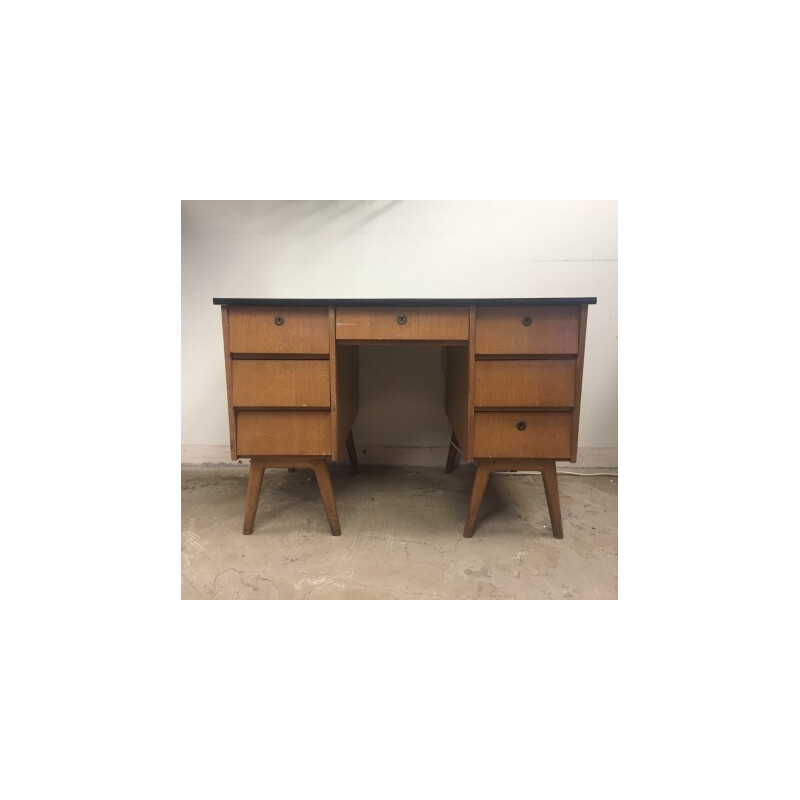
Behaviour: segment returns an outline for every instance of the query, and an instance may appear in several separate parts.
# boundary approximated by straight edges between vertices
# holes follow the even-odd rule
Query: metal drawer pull
[[[522,318],[522,324],[527,327],[531,325],[532,324],[532,320],[530,316],[527,315]]]
[[[275,325],[279,326],[283,325],[285,320],[283,316],[275,316],[274,321]]]
[[[406,315],[402,314],[401,314],[397,316],[397,323],[401,325],[402,325],[406,324],[407,320],[407,319]]]
[[[519,431],[523,431],[525,430],[527,426],[525,422],[523,421],[519,421],[516,426]]]

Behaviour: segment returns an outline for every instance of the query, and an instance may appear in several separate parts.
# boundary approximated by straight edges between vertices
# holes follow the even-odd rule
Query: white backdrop
[[[183,201],[182,210],[182,456],[184,461],[229,460],[225,380],[219,307],[212,305],[212,297],[377,298],[598,296],[598,305],[589,307],[578,465],[616,467],[617,427],[617,202],[605,201]],[[368,462],[438,464],[446,449],[450,431],[443,410],[444,384],[440,364],[440,348],[424,346],[361,347],[361,409],[353,429],[361,460]]]

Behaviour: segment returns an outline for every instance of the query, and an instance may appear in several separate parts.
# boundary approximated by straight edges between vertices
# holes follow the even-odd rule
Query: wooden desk
[[[452,472],[461,453],[477,466],[463,536],[471,537],[491,470],[528,470],[541,471],[554,537],[563,538],[555,461],[576,461],[584,351],[588,305],[596,303],[596,298],[554,298],[447,300],[301,300],[213,298],[221,306],[232,460],[251,458],[243,533],[252,533],[265,467],[308,468],[314,470],[333,535],[341,531],[326,459],[338,460],[346,448],[352,468],[358,469],[351,427],[358,410],[358,344],[428,343],[446,347],[446,411],[453,430],[445,471]]]

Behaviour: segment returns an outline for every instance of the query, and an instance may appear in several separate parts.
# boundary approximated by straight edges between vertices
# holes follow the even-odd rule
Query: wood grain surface
[[[527,411],[529,412],[475,412],[475,449],[474,454],[476,458],[535,458],[568,460],[570,456],[572,417],[572,411],[552,412]],[[521,422],[524,426],[524,431],[517,428]]]
[[[514,407],[556,406],[573,407],[575,400],[575,359],[563,360],[523,360],[477,361],[475,365],[476,373],[475,407]]]
[[[229,333],[231,353],[270,353],[292,354],[299,353],[320,354],[329,352],[328,308],[322,307],[295,307],[291,306],[251,307],[229,307]]]
[[[237,437],[237,447],[240,456],[283,455],[287,456],[298,455],[331,456],[331,446],[330,411],[243,411],[236,411]]]
[[[537,354],[578,354],[580,311],[578,306],[553,307],[541,306],[516,307],[478,307],[476,319],[476,352],[480,354],[526,353]],[[530,319],[530,325],[525,324]]]
[[[388,341],[466,341],[469,337],[469,313],[467,308],[445,307],[396,306],[392,307],[380,307],[336,308],[336,334],[338,340],[383,342]]]
[[[328,408],[330,403],[330,373],[328,360],[236,360],[232,361],[233,384],[232,396],[234,407],[303,407]]]

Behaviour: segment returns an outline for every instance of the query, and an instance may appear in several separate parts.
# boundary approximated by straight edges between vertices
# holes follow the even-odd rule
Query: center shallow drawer
[[[353,341],[467,341],[469,337],[469,310],[465,307],[423,307],[417,306],[399,307],[338,307],[336,313],[336,340]]]
[[[571,435],[573,415],[571,411],[557,412],[475,412],[475,441],[474,456],[485,458],[527,458],[570,459]]]
[[[293,353],[316,354],[329,354],[329,307],[290,307],[272,306],[264,307],[230,306],[228,312],[230,353],[289,354]]]
[[[305,407],[330,408],[330,368],[328,360],[232,360],[232,384],[233,406],[238,407]]]
[[[248,411],[240,410],[235,412],[237,429],[236,446],[238,456],[285,455],[329,456],[331,452],[331,420],[329,411]]]
[[[573,407],[575,395],[576,361],[572,359],[560,360],[515,360],[477,361],[475,365],[475,407],[529,407],[534,406],[557,407]]]
[[[580,311],[579,306],[505,306],[501,307],[478,307],[476,314],[476,352],[480,354],[578,354]]]

